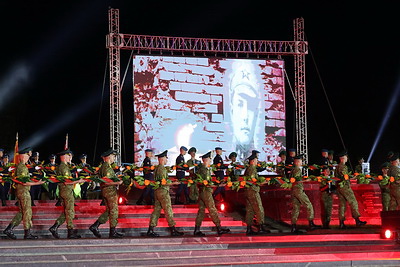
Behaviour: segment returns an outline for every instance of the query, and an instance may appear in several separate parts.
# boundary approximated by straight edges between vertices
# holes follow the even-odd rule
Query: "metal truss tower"
[[[119,22],[119,10],[110,8],[108,12],[109,20],[109,33],[107,36],[107,47],[109,51],[110,90],[110,147],[117,151],[120,154],[117,158],[117,163],[120,164],[121,162],[121,142],[122,138],[121,125],[122,124],[121,117],[121,93],[120,70],[120,47]]]
[[[133,50],[139,53],[145,51],[159,53],[182,54],[186,53],[206,55],[235,56],[243,55],[247,56],[251,55],[262,56],[294,56],[295,62],[295,94],[296,116],[296,130],[297,152],[305,155],[304,162],[308,163],[307,132],[306,99],[305,56],[308,52],[308,44],[305,40],[304,35],[304,18],[298,18],[294,20],[294,41],[241,40],[231,39],[193,38],[125,34],[119,33],[119,10],[110,8],[109,11],[109,33],[107,36],[107,48],[109,49],[110,83],[110,139],[111,147],[121,153],[121,94],[120,71],[120,50]]]

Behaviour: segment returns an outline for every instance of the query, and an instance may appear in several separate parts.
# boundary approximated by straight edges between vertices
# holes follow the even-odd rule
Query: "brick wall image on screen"
[[[135,56],[133,61],[135,126],[134,141],[135,163],[141,162],[144,156],[144,149],[151,148],[156,153],[169,150],[169,164],[173,164],[181,146],[196,147],[199,155],[212,150],[217,146],[222,147],[224,151],[223,159],[233,151],[237,152],[240,160],[246,159],[254,148],[261,152],[260,159],[275,162],[278,152],[285,147],[285,127],[284,62],[280,60],[260,60],[216,58],[173,57],[153,56]]]

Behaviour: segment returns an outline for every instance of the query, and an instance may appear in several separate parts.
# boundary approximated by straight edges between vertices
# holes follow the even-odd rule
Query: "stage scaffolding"
[[[296,143],[298,154],[305,154],[304,161],[308,164],[307,133],[306,94],[305,67],[305,55],[308,54],[308,44],[305,40],[304,35],[304,18],[296,18],[294,21],[294,41],[243,40],[231,39],[197,38],[156,36],[125,34],[119,32],[119,9],[110,8],[108,13],[109,19],[109,33],[106,37],[106,42],[109,53],[110,89],[110,146],[121,154],[121,92],[120,69],[120,50],[132,50],[138,53],[145,51],[149,53],[160,53],[189,55],[189,53],[196,54],[211,55],[224,54],[226,57],[231,56],[255,56],[259,57],[278,56],[293,56],[295,64],[295,98],[296,120]],[[119,156],[119,164],[121,160]]]

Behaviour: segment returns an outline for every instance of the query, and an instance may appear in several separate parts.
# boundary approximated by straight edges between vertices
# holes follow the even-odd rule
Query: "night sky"
[[[293,19],[302,16],[305,20],[305,30],[312,54],[306,55],[309,161],[318,161],[320,148],[332,149],[338,152],[344,149],[323,91],[321,80],[326,90],[344,142],[354,166],[358,156],[368,157],[390,101],[394,99],[394,109],[371,161],[373,170],[383,162],[388,150],[400,151],[399,122],[400,111],[394,93],[399,81],[400,47],[398,9],[394,1],[376,1],[360,5],[350,4],[346,1],[325,2],[321,8],[322,2],[254,1],[184,1],[180,2],[166,1],[34,1],[0,1],[2,53],[0,64],[0,117],[1,123],[0,146],[12,151],[16,132],[20,134],[20,144],[27,145],[37,143],[33,148],[44,158],[63,149],[65,136],[68,132],[70,147],[77,154],[88,153],[90,162],[99,160],[99,154],[109,146],[109,93],[108,68],[104,78],[107,59],[107,50],[105,46],[105,36],[108,32],[108,20],[107,11],[109,6],[120,9],[120,33],[174,36],[270,40],[293,40]],[[130,162],[133,158],[133,125],[132,70],[130,65],[123,89],[124,148],[123,161]],[[287,147],[294,147],[294,102],[287,84],[286,100],[287,110]],[[131,51],[122,51],[121,77],[123,77]],[[284,57],[293,87],[293,57]]]

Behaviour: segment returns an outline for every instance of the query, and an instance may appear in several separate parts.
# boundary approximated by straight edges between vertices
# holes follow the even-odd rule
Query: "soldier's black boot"
[[[122,238],[123,236],[123,234],[117,232],[115,227],[110,227],[109,239],[110,238]]]
[[[251,225],[249,225],[247,226],[246,235],[249,236],[258,235],[259,233],[255,231],[254,232]]]
[[[363,226],[364,225],[368,223],[366,221],[362,221],[358,218],[355,219],[356,225],[358,227]]]
[[[55,206],[61,206],[61,200],[62,199],[58,198],[56,203]]]
[[[267,227],[265,224],[261,224],[260,229],[260,233],[271,233],[271,232]]]
[[[16,240],[14,239],[18,239],[17,238],[13,232],[13,228],[16,227],[12,224],[9,224],[5,230],[2,232],[6,235],[7,235],[8,238]]]
[[[103,198],[100,204],[100,206],[105,206],[105,203],[104,198]]]
[[[16,201],[15,206],[19,206],[19,201]]]
[[[344,220],[340,220],[339,229],[347,229],[347,227],[344,223]]]
[[[159,234],[158,234],[154,232],[154,228],[153,226],[149,226],[149,228],[146,235],[150,237],[159,237]]]
[[[68,229],[68,231],[67,238],[70,239],[77,239],[81,238],[81,236],[77,234],[75,230],[73,229]]]
[[[7,200],[2,200],[2,206],[7,206],[6,201]]]
[[[292,224],[291,231],[291,233],[300,233],[300,231],[298,229],[296,224]]]
[[[175,227],[175,226],[171,227],[170,228],[171,236],[181,236],[185,234],[183,232],[179,232]]]
[[[31,229],[26,229],[28,230],[24,230],[24,239],[32,239],[30,240],[38,239],[38,236],[33,235],[30,230]]]
[[[202,237],[206,235],[204,233],[200,231],[200,226],[195,226],[194,232],[194,236],[197,236]]]
[[[101,223],[97,220],[96,222],[89,227],[89,229],[97,238],[101,238],[101,235],[98,228],[99,227]]]
[[[314,224],[313,220],[310,220],[309,223],[309,230],[311,230],[320,229],[321,227],[322,226],[316,225]]]
[[[49,230],[53,236],[54,238],[59,239],[60,239],[60,237],[58,233],[58,229],[60,225],[56,222],[53,226],[49,228]]]
[[[217,234],[220,235],[225,234],[230,232],[230,229],[228,228],[222,228],[221,226],[217,226]]]
[[[36,206],[33,199],[31,199],[31,206]]]
[[[180,200],[180,196],[178,195],[176,195],[175,198],[175,205],[179,205],[183,204]]]
[[[329,227],[330,221],[324,221],[323,224],[323,229],[330,229],[330,225]]]

